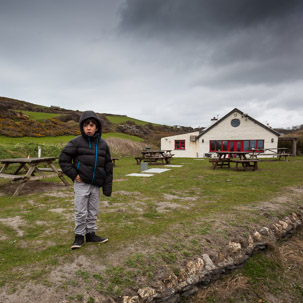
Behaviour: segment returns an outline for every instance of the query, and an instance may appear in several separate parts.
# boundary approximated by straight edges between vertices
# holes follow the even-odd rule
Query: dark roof
[[[225,119],[232,114],[236,112],[242,115],[244,115],[244,113],[238,109],[236,108],[235,108],[227,114],[209,127],[207,128],[203,131],[197,136],[196,140],[216,126]],[[278,136],[280,136],[280,134],[274,130],[270,128],[251,117],[249,115],[245,114],[245,116],[260,126],[264,128],[269,131]]]

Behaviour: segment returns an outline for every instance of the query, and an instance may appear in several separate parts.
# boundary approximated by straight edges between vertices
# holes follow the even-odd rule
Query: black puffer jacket
[[[97,115],[92,111],[85,111],[80,118],[80,128],[82,135],[79,136],[71,140],[63,149],[59,157],[59,164],[63,172],[74,181],[74,180],[78,174],[83,182],[101,187],[103,188],[103,195],[110,196],[112,191],[113,167],[109,148],[106,142],[101,138],[102,128],[101,122]],[[90,137],[85,134],[83,130],[83,121],[89,118],[93,118],[96,119],[98,124],[97,126],[98,130],[96,131],[95,135]]]

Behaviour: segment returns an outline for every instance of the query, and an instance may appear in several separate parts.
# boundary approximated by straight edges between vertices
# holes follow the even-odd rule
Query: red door
[[[242,149],[242,141],[236,140],[230,140],[229,145],[229,151],[242,151],[243,147]],[[232,156],[235,157],[235,156],[236,155]]]

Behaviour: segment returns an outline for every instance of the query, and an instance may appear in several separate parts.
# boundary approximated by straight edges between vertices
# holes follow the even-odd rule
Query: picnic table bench
[[[257,157],[267,156],[272,156],[278,160],[281,160],[282,157],[284,157],[284,160],[287,161],[289,156],[291,156],[291,154],[286,152],[287,148],[267,148],[263,150],[255,150],[250,153],[250,157],[253,158],[257,159]],[[268,153],[265,152],[267,151]]]
[[[243,169],[246,170],[247,168],[251,168],[254,170],[258,169],[258,164],[259,160],[257,159],[251,158],[249,159],[245,156],[249,153],[247,152],[235,151],[218,151],[217,153],[218,157],[209,159],[209,162],[213,164],[212,165],[213,169],[216,169],[218,167],[222,167],[220,168],[226,167],[230,168],[230,163],[235,163],[236,165],[235,169],[239,171],[239,164],[241,164]]]
[[[8,179],[15,183],[19,183],[13,195],[14,196],[18,196],[25,184],[30,181],[34,181],[44,179],[46,178],[59,177],[66,186],[70,185],[65,179],[61,170],[56,168],[54,164],[56,158],[52,157],[46,157],[44,158],[23,158],[5,159],[1,159],[0,162],[3,166],[0,171],[0,178]],[[7,168],[16,163],[19,166],[13,172],[9,172]],[[40,165],[49,166],[47,167],[40,167]]]
[[[145,150],[140,153],[143,155],[136,157],[135,158],[138,166],[142,161],[145,162],[154,163],[169,164],[173,156],[173,154],[171,154],[171,150]]]
[[[116,167],[116,161],[120,160],[118,159],[120,158],[112,158],[113,167]]]
[[[216,169],[217,166],[222,168],[225,167],[231,168],[230,167],[231,159],[229,158],[221,158],[223,159],[217,158],[213,158],[209,159],[209,162],[212,163],[213,169]]]
[[[258,169],[258,164],[259,160],[255,159],[232,159],[231,161],[235,163],[236,165],[236,170],[240,170],[239,169],[238,165],[241,164],[245,171],[247,167],[248,168],[252,168],[254,170]]]

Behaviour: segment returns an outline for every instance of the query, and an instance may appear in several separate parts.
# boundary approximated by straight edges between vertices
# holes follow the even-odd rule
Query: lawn
[[[165,269],[178,276],[185,262],[198,257],[203,253],[210,253],[219,250],[233,237],[245,237],[258,226],[266,226],[276,218],[280,218],[303,206],[302,195],[295,191],[303,186],[303,157],[298,157],[285,161],[260,162],[258,171],[236,171],[232,169],[213,169],[206,159],[195,159],[173,158],[172,163],[183,167],[172,167],[169,171],[146,178],[126,177],[130,173],[141,171],[133,157],[124,157],[119,160],[114,170],[114,184],[112,197],[101,197],[98,224],[100,228],[99,234],[109,237],[109,242],[101,246],[87,245],[77,251],[71,251],[70,246],[73,240],[73,187],[63,187],[59,179],[48,180],[31,185],[26,185],[24,194],[18,197],[11,197],[14,187],[0,179],[0,254],[1,258],[0,271],[0,282],[2,293],[20,295],[32,284],[54,290],[53,294],[59,301],[64,298],[69,302],[92,301],[100,295],[118,297],[154,282]]]

